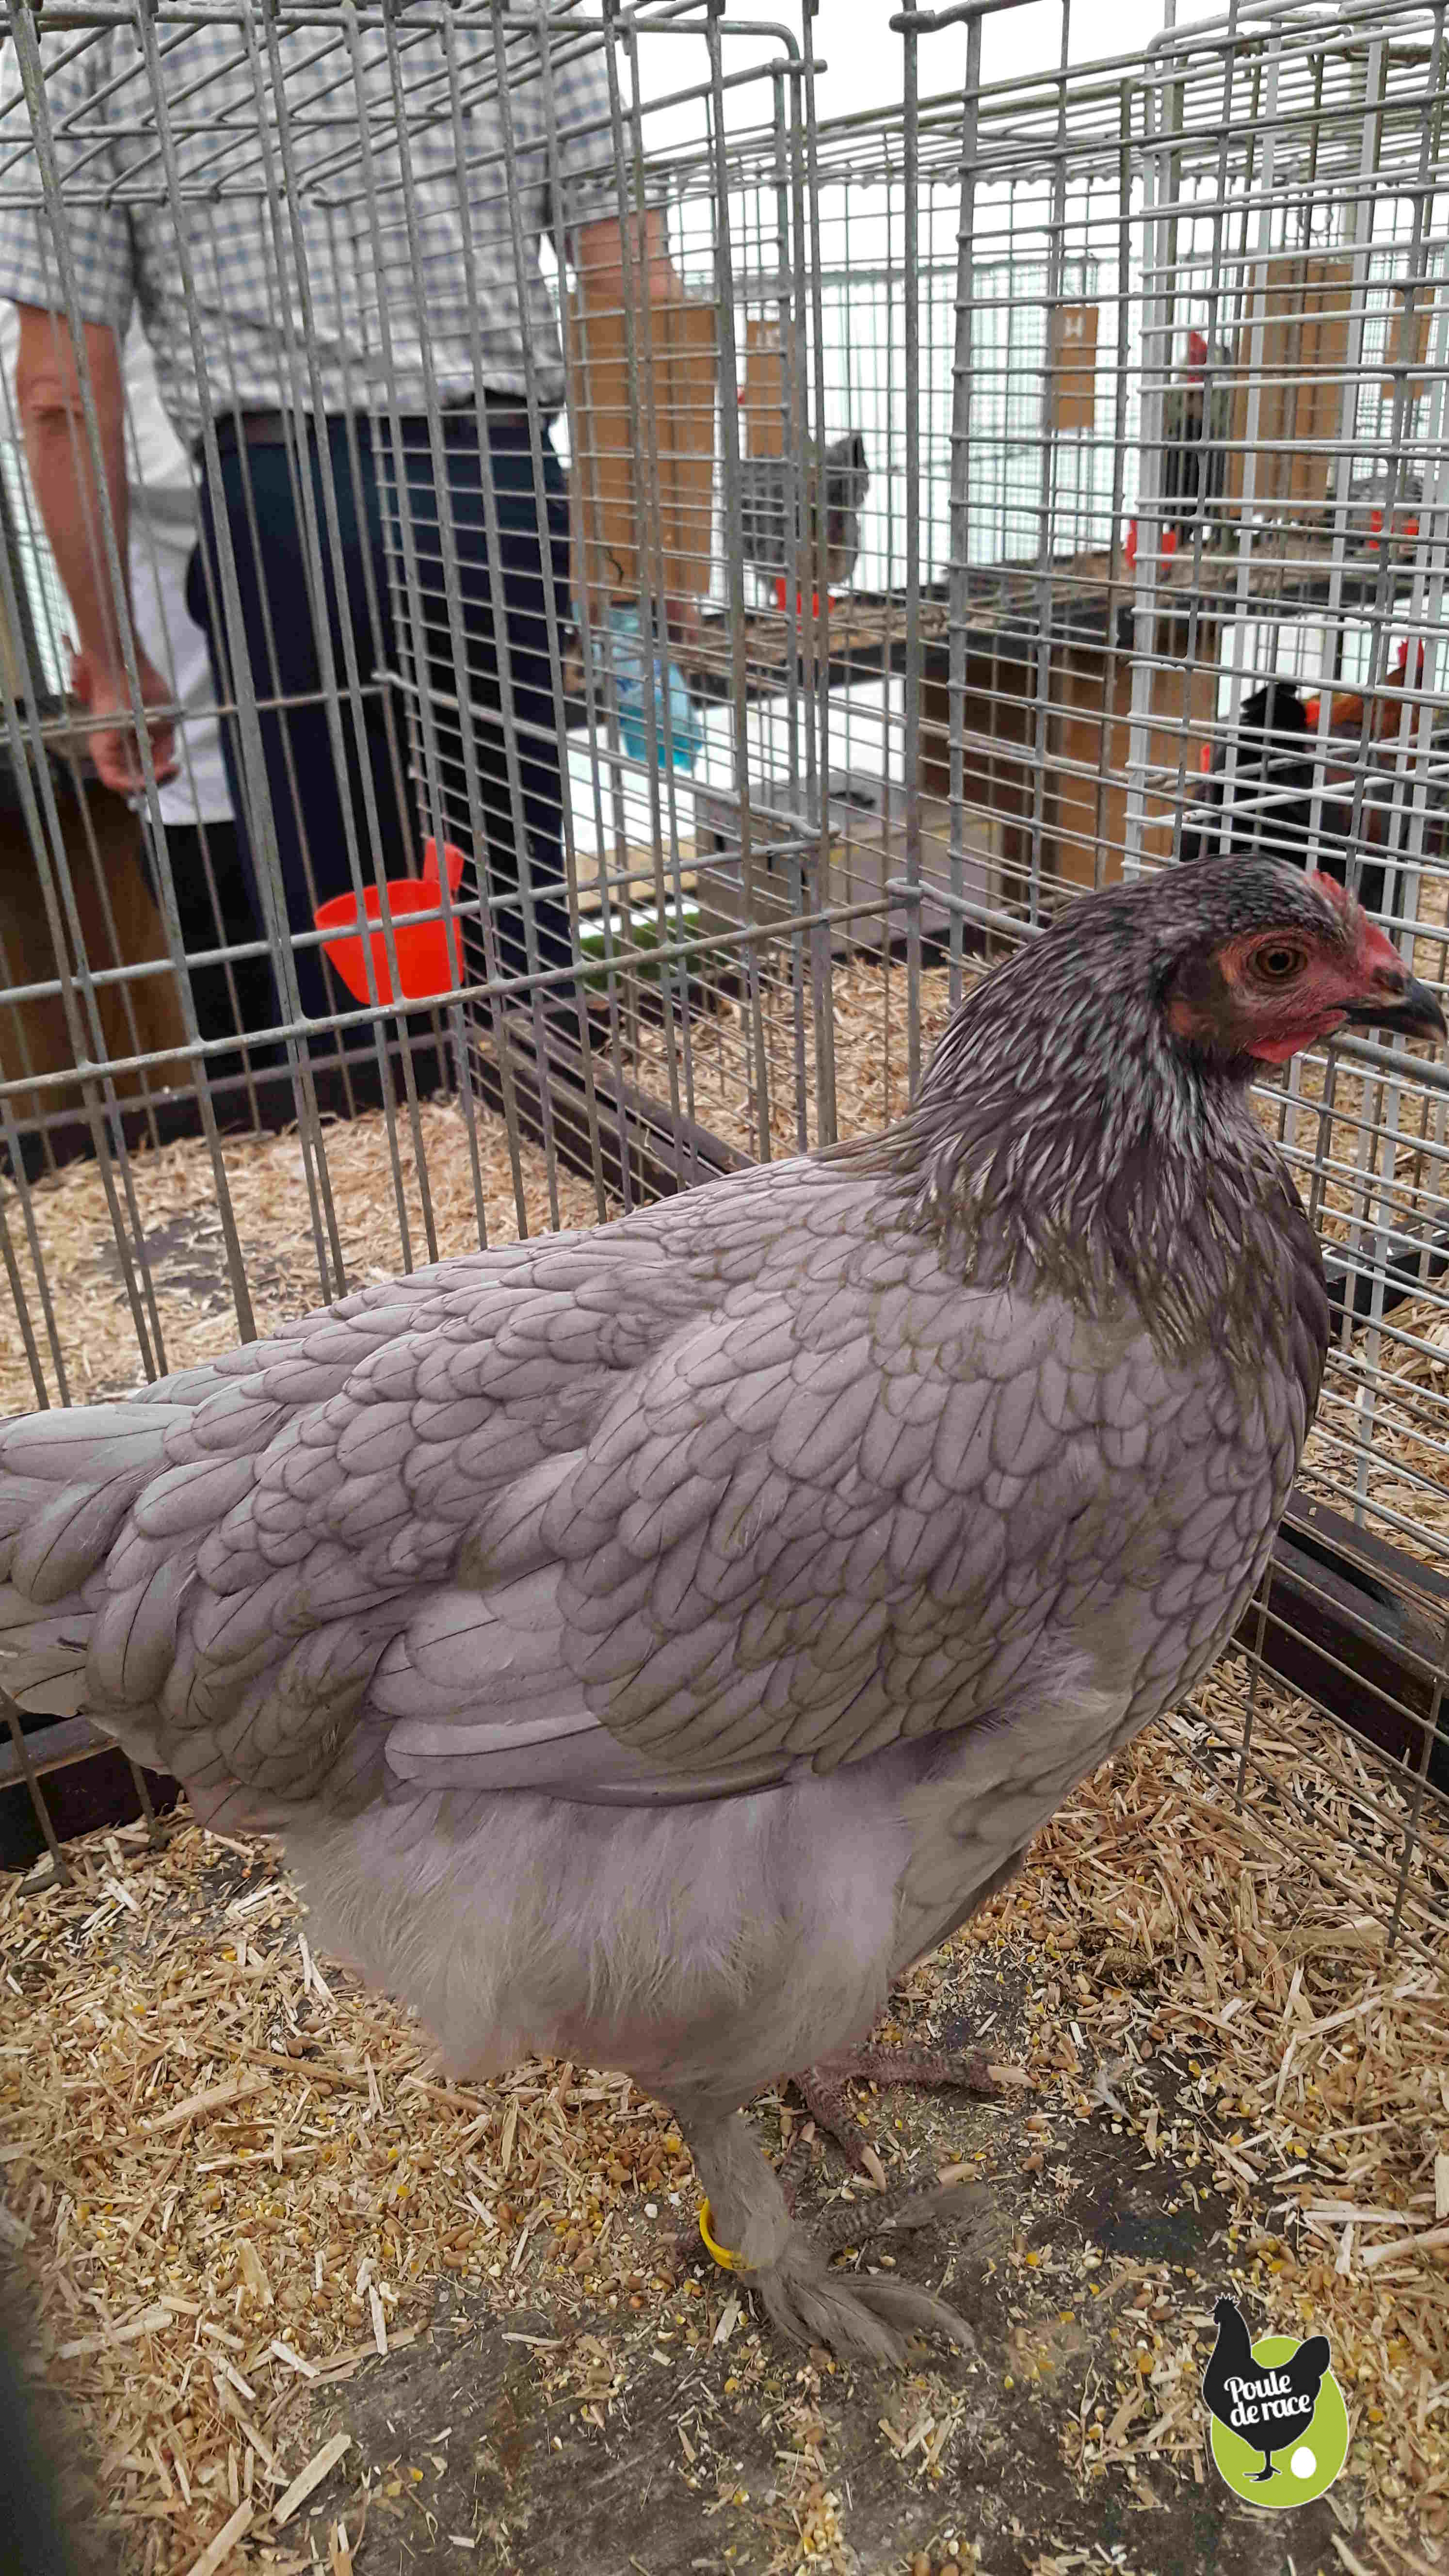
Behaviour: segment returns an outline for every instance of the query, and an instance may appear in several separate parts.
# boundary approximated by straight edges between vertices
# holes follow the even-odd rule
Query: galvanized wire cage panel
[[[758,1156],[797,1152],[896,1115],[966,984],[1082,889],[1221,845],[1270,847],[1346,879],[1431,984],[1446,981],[1449,747],[1444,659],[1446,317],[1443,23],[1431,7],[1267,8],[1163,35],[1132,58],[1050,71],[984,79],[984,16],[967,16],[965,85],[939,86],[955,11],[898,30],[902,103],[833,124],[817,115],[812,42],[672,0],[656,7],[148,8],[68,5],[1,12],[0,282],[31,308],[0,363],[0,628],[10,893],[0,903],[0,1242],[14,1317],[4,1403],[86,1400],[215,1350],[359,1282],[517,1229],[584,1223]],[[1295,1691],[1346,1722],[1341,1764],[1302,1775],[1303,1834],[1349,1811],[1393,1936],[1426,1941],[1442,1921],[1449,1303],[1444,1069],[1391,1047],[1344,1041],[1260,1093],[1323,1238],[1337,1320],[1329,1385],[1282,1545],[1201,1741],[1223,1793],[1250,1797],[1257,1718]],[[87,578],[139,767],[131,801],[95,786],[92,671],[70,665]]]

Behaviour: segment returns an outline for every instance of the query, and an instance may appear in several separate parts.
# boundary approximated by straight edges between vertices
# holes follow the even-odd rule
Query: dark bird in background
[[[1227,443],[1231,436],[1233,389],[1229,376],[1232,355],[1221,343],[1212,356],[1213,384],[1208,391],[1209,347],[1205,335],[1195,329],[1189,335],[1185,365],[1177,382],[1167,388],[1163,400],[1162,514],[1164,525],[1182,537],[1209,505],[1222,500],[1226,487]]]
[[[1426,858],[1442,857],[1449,835],[1449,719],[1441,711],[1432,719],[1425,742],[1420,717],[1427,659],[1422,638],[1414,652],[1414,677],[1409,677],[1411,638],[1400,643],[1394,663],[1372,691],[1336,691],[1329,701],[1328,730],[1349,766],[1338,773],[1340,798],[1351,802],[1355,775],[1363,773],[1357,837],[1368,845],[1410,853],[1411,823],[1417,822],[1419,852]],[[1311,728],[1317,730],[1321,700],[1308,698],[1305,712]],[[1383,909],[1365,892],[1362,899],[1374,909]],[[1403,725],[1407,698],[1409,724]]]
[[[1422,479],[1405,473],[1401,464],[1376,464],[1371,472],[1351,480],[1347,491],[1346,538],[1349,549],[1377,554],[1384,546],[1386,520],[1390,554],[1399,561],[1412,556],[1419,537],[1423,496]]]
[[[1404,637],[1394,663],[1371,696],[1365,691],[1339,691],[1330,696],[1328,726],[1329,734],[1378,742],[1398,736],[1405,689],[1423,690],[1426,654],[1422,639],[1417,647],[1415,680],[1410,684],[1407,676],[1411,639]],[[1316,733],[1320,721],[1321,697],[1313,696],[1305,700],[1305,715],[1309,729]]]
[[[1214,2307],[1218,2335],[1202,2381],[1203,2397],[1212,2415],[1263,2456],[1264,2465],[1252,2482],[1264,2483],[1281,2474],[1273,2465],[1273,2453],[1292,2447],[1311,2425],[1321,2383],[1330,2362],[1330,2344],[1323,2335],[1304,2340],[1286,2362],[1263,2366],[1254,2361],[1246,2324],[1234,2301],[1223,2296]]]
[[[1383,815],[1367,792],[1354,804],[1352,770],[1318,766],[1308,704],[1296,683],[1277,675],[1242,701],[1235,729],[1236,759],[1232,781],[1227,778],[1228,738],[1222,738],[1204,752],[1208,765],[1191,793],[1181,835],[1180,857],[1190,863],[1226,852],[1246,858],[1265,856],[1305,868],[1311,863],[1340,885],[1348,883],[1350,862],[1358,850],[1384,841]],[[1383,911],[1386,877],[1382,864],[1361,865],[1354,891],[1368,911]],[[1314,781],[1321,782],[1315,834]]]
[[[784,2332],[889,2355],[921,2323],[965,2334],[952,2310],[903,2278],[831,2271],[828,2239],[797,2222],[742,2109],[766,2083],[847,2051],[871,2028],[891,1985],[1015,1872],[1032,1837],[1086,1772],[1199,1681],[1234,1632],[1265,1564],[1317,1401],[1330,1317],[1316,1238],[1247,1097],[1250,1073],[1351,1023],[1444,1037],[1440,1005],[1339,887],[1260,860],[1171,869],[1080,901],[975,987],[945,1032],[911,1112],[881,1137],[745,1171],[591,1230],[481,1251],[379,1286],[121,1401],[27,1416],[0,1433],[0,1674],[19,1700],[90,1710],[141,1759],[182,1777],[201,1821],[278,1828],[312,1907],[318,1944],[419,2009],[456,2073],[484,2077],[535,2051],[628,2074],[673,2110],[712,2208],[712,2232]],[[855,2241],[892,2203],[850,2206]]]
[[[786,456],[743,457],[740,462],[742,548],[745,560],[764,578],[775,582],[788,578],[792,570],[791,526],[794,522],[794,573],[802,588],[818,579],[820,546],[825,546],[825,586],[836,589],[848,581],[859,555],[861,515],[870,480],[865,442],[860,430],[852,430],[823,449],[809,441],[802,467]]]
[[[1180,856],[1190,863],[1225,847],[1214,818],[1226,808],[1228,819],[1227,849],[1241,856],[1265,855],[1303,866],[1308,850],[1315,769],[1305,700],[1295,682],[1276,676],[1242,700],[1235,728],[1236,761],[1233,780],[1227,781],[1229,739],[1220,739],[1211,749],[1208,766],[1193,794],[1193,820],[1184,822]]]

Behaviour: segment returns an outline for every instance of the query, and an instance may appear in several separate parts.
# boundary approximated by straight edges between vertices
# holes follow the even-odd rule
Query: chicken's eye
[[[1253,959],[1254,971],[1264,980],[1273,984],[1284,984],[1300,972],[1307,960],[1304,949],[1283,941],[1267,945],[1256,952]]]

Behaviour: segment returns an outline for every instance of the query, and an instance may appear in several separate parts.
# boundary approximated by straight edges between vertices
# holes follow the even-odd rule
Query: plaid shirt
[[[424,410],[426,348],[443,404],[473,397],[475,329],[483,388],[523,396],[528,351],[541,404],[560,407],[565,387],[557,325],[539,254],[543,235],[620,214],[603,53],[583,28],[555,34],[548,74],[536,35],[513,24],[506,45],[522,242],[522,292],[510,220],[493,36],[481,7],[449,6],[398,14],[393,68],[384,29],[359,30],[355,62],[343,26],[279,26],[280,85],[273,80],[263,13],[250,24],[158,30],[181,188],[169,198],[146,67],[134,34],[115,27],[42,36],[46,99],[61,179],[61,206],[46,206],[13,44],[6,49],[0,96],[0,296],[54,310],[66,309],[56,243],[62,226],[75,272],[80,319],[113,325],[123,343],[134,303],[153,348],[162,401],[184,437],[194,438],[203,418],[182,277],[181,245],[190,260],[211,411],[290,408]],[[546,96],[551,86],[558,153],[550,167]],[[299,268],[311,305],[311,333],[303,336]],[[283,193],[289,154],[296,188]]]

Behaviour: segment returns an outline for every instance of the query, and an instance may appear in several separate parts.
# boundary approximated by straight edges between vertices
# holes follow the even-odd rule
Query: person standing
[[[46,108],[59,174],[59,203],[0,207],[0,291],[20,305],[18,392],[37,493],[89,660],[97,767],[115,783],[136,760],[116,612],[86,536],[97,520],[88,441],[77,434],[80,355],[89,367],[113,519],[124,530],[119,347],[138,307],[168,416],[199,457],[214,424],[220,482],[202,481],[201,537],[187,593],[225,703],[256,696],[264,782],[229,720],[225,758],[264,920],[263,883],[286,918],[301,1010],[316,1019],[334,1007],[312,929],[316,905],[350,887],[349,823],[365,877],[415,874],[420,823],[441,787],[451,835],[473,859],[504,975],[576,962],[562,880],[561,714],[552,688],[547,606],[567,621],[569,557],[566,484],[550,443],[535,468],[526,396],[547,425],[564,401],[563,360],[540,248],[553,235],[585,280],[592,305],[681,296],[658,214],[621,218],[600,38],[579,27],[552,44],[514,21],[495,60],[493,22],[418,14],[402,46],[390,29],[271,25],[260,10],[250,22],[204,25],[167,39],[165,135],[135,37],[119,29],[39,39]],[[146,656],[140,672],[144,704],[164,708],[165,678]],[[62,250],[74,272],[76,333],[63,328]],[[430,390],[440,411],[441,467],[427,419]],[[176,155],[175,193],[158,178],[167,147]],[[566,1011],[578,998],[569,982],[549,998]]]
[[[199,525],[196,472],[160,404],[151,350],[134,321],[123,351],[130,579],[137,646],[179,710],[175,729],[157,728],[158,805],[185,953],[191,958],[254,942],[253,910],[234,817],[207,641],[186,607],[186,588]],[[265,958],[240,956],[232,961],[192,967],[189,978],[199,1031],[204,1039],[232,1038],[266,1026],[274,1001]],[[125,728],[114,743],[102,746],[104,783],[126,794],[142,815],[142,868],[154,901],[161,902],[160,875],[134,740]],[[262,1059],[240,1049],[207,1057],[207,1073],[224,1123],[253,1122],[259,1107],[256,1091],[242,1080]],[[20,328],[16,306],[0,301],[0,374],[13,386]],[[90,653],[72,645],[69,676],[72,696],[83,709],[92,709],[95,683]]]

